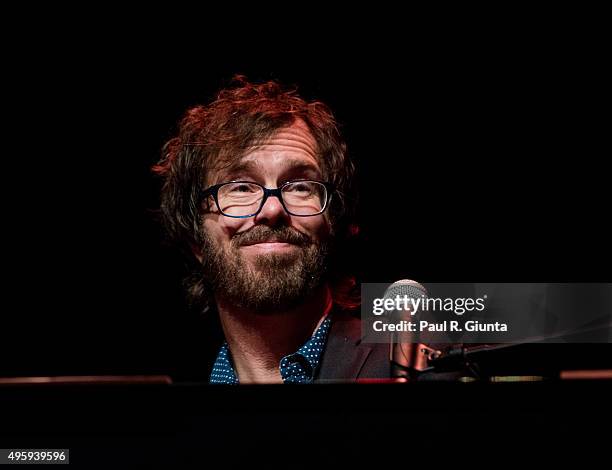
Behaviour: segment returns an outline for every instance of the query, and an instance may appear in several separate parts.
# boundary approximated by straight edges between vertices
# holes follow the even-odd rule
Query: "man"
[[[190,301],[203,310],[216,310],[225,338],[210,376],[210,383],[309,383],[328,380],[389,377],[388,348],[363,344],[360,340],[360,323],[352,309],[359,304],[350,296],[351,278],[343,274],[337,251],[350,229],[355,200],[352,192],[354,169],[332,113],[322,102],[306,102],[293,91],[286,91],[276,82],[253,84],[237,76],[237,86],[221,91],[213,103],[189,110],[179,125],[178,134],[164,146],[162,159],[154,170],[164,178],[161,199],[163,219],[171,237],[181,244],[197,263],[189,283]]]

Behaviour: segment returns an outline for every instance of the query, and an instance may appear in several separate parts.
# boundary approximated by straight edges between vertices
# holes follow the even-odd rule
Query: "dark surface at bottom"
[[[89,468],[141,463],[175,466],[182,463],[200,467],[269,464],[273,466],[323,468],[324,464],[374,467],[391,460],[424,461],[436,466],[444,462],[460,464],[496,464],[510,462],[559,461],[569,457],[589,458],[608,455],[610,434],[612,381],[577,381],[573,382],[484,384],[478,383],[425,383],[388,385],[338,384],[311,386],[209,386],[197,384],[162,386],[64,386],[15,386],[0,388],[0,448],[70,448],[70,465]]]

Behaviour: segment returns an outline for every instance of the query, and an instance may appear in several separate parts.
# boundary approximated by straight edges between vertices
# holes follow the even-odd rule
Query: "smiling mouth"
[[[262,246],[262,245],[266,246],[285,245],[289,246],[290,245],[295,245],[293,244],[288,242],[276,241],[263,241],[259,242],[251,243],[243,245],[244,246]]]
[[[294,244],[287,241],[272,238],[271,239],[263,240],[258,241],[248,242],[242,245],[243,246],[264,245],[292,245]]]
[[[284,250],[292,248],[297,248],[297,245],[288,242],[276,241],[260,241],[262,242],[251,243],[243,245],[243,248],[251,248],[268,251],[280,250]]]

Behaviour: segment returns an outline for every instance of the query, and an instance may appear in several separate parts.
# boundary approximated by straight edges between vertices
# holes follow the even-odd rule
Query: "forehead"
[[[242,157],[233,161],[229,165],[217,172],[218,177],[224,177],[237,176],[241,173],[280,174],[287,172],[303,171],[308,177],[320,177],[321,170],[318,157],[316,141],[305,123],[301,121],[297,121],[290,126],[282,128],[263,141],[247,149]]]
[[[244,159],[252,158],[263,152],[272,153],[286,153],[306,156],[316,161],[317,149],[317,144],[312,134],[305,123],[300,120],[298,120],[287,127],[281,128],[264,141],[253,147],[245,154]]]

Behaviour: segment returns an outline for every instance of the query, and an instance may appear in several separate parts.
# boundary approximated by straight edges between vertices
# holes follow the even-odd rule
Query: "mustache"
[[[232,239],[232,243],[236,246],[241,246],[272,241],[294,244],[294,245],[303,246],[311,243],[310,237],[290,227],[278,227],[274,228],[263,225],[258,225],[247,231],[235,234]]]

